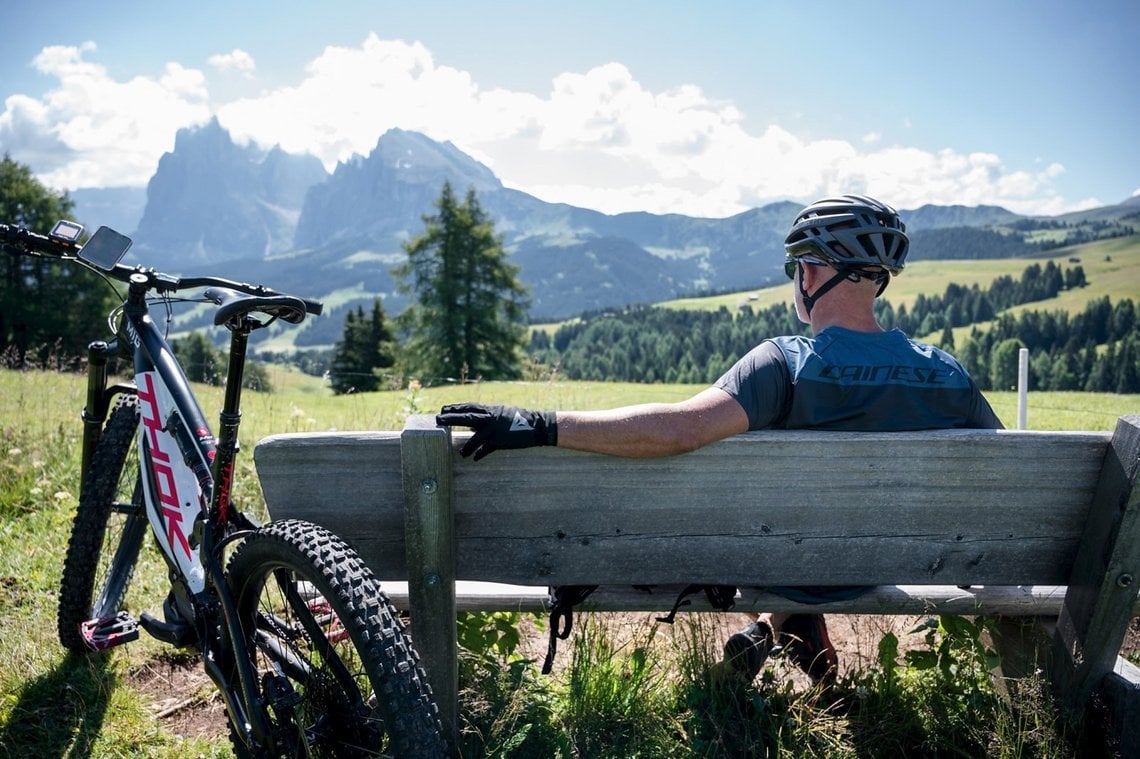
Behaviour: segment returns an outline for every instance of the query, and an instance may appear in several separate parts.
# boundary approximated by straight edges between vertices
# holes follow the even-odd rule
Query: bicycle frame
[[[248,516],[231,509],[230,496],[240,422],[240,400],[248,335],[254,325],[247,315],[228,322],[231,338],[225,395],[220,418],[220,436],[215,438],[171,346],[149,314],[147,277],[131,277],[118,339],[110,343],[100,341],[89,345],[87,404],[83,412],[84,429],[83,450],[84,476],[113,396],[121,392],[133,392],[139,397],[140,421],[137,442],[144,505],[154,536],[170,569],[175,593],[193,613],[192,623],[208,674],[225,697],[231,714],[244,716],[234,727],[264,743],[269,737],[269,727],[262,722],[259,710],[241,707],[258,699],[256,678],[220,560],[220,547],[241,531],[255,526]],[[108,385],[107,364],[119,351],[124,340],[134,359],[135,386]],[[218,661],[223,647],[228,647],[238,674],[238,692]],[[219,621],[224,631],[224,644],[217,634]]]

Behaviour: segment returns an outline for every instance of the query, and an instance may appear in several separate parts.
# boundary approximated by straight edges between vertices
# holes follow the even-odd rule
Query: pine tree
[[[399,325],[406,331],[405,356],[411,373],[418,374],[424,383],[471,378],[496,379],[515,379],[521,376],[527,302],[524,289],[517,279],[519,268],[508,263],[500,236],[496,236],[491,222],[471,189],[462,203],[457,202],[449,183],[445,183],[436,204],[437,213],[424,216],[425,232],[404,246],[409,261],[395,270],[401,292],[413,294],[415,302],[399,318]]]
[[[1137,364],[1139,358],[1135,339],[1129,337],[1124,341],[1118,357],[1118,369],[1114,392],[1122,394],[1140,393],[1140,371]]]
[[[366,317],[362,305],[354,311],[350,309],[346,315],[345,328],[342,338],[336,344],[329,372],[331,386],[335,394],[376,391],[380,388],[383,370],[393,368],[396,358],[395,339],[378,298],[374,300],[370,317]]]
[[[1007,390],[1016,389],[1018,381],[1018,374],[1019,352],[1024,346],[1017,338],[1011,338],[1002,341],[995,346],[991,353],[990,379],[992,387],[997,390]]]
[[[953,331],[951,324],[947,323],[943,330],[939,340],[939,346],[944,350],[949,351],[953,351],[955,347],[955,343]]]
[[[174,341],[172,347],[189,380],[212,385],[221,385],[225,377],[225,357],[209,341],[201,332],[192,332],[184,338]]]
[[[216,386],[223,386],[227,378],[228,360],[228,352],[215,346],[203,333],[195,331],[183,338],[172,341],[172,347],[176,357],[191,381]],[[244,365],[242,387],[253,390],[268,392],[272,389],[265,366],[260,362],[247,360]]]
[[[83,355],[89,342],[100,335],[108,312],[113,305],[110,291],[98,276],[74,264],[24,256],[0,254],[0,351],[16,364],[53,362],[57,369],[69,365],[69,359]],[[66,193],[57,193],[42,185],[27,166],[18,163],[5,154],[0,162],[0,222],[25,227],[38,234],[46,234],[58,220],[70,217],[74,205]]]
[[[1088,392],[1112,392],[1115,388],[1116,344],[1110,342],[1103,354],[1098,355],[1086,382],[1084,389]]]

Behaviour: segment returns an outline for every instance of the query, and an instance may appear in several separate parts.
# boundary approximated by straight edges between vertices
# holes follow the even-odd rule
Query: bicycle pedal
[[[117,615],[89,620],[81,623],[81,634],[88,647],[95,651],[102,651],[138,639],[138,623],[125,611],[120,611]]]

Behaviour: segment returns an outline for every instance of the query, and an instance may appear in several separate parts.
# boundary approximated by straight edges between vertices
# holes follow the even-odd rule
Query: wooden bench
[[[874,585],[877,589],[854,600],[809,608],[828,613],[911,614],[934,613],[1037,616],[1055,621],[1050,667],[1056,698],[1065,715],[1079,716],[1094,689],[1108,695],[1138,731],[1140,678],[1118,654],[1140,590],[1140,490],[1135,487],[1140,454],[1140,416],[1121,417],[1114,433],[953,430],[901,433],[769,431],[742,434],[680,457],[627,459],[545,448],[499,452],[478,463],[460,458],[456,450],[469,433],[439,428],[431,416],[412,416],[402,432],[292,434],[267,437],[256,446],[255,462],[271,516],[318,522],[351,542],[381,580],[406,580],[414,638],[446,722],[454,729],[458,710],[455,612],[461,609],[541,609],[535,593],[456,595],[457,579],[539,587],[578,584],[613,586],[590,597],[582,608],[590,610],[669,610],[676,587],[691,583],[736,585],[742,590],[735,611],[794,611],[806,608],[762,590],[765,585]],[[664,586],[659,594],[633,593],[631,585]],[[701,595],[687,610],[707,608]]]

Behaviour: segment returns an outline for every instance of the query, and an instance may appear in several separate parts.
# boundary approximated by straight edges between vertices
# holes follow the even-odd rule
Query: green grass
[[[146,636],[106,657],[64,657],[55,638],[55,604],[66,538],[77,499],[79,416],[84,400],[84,379],[78,375],[4,370],[0,372],[0,433],[5,445],[0,460],[0,756],[227,756],[229,743],[223,738],[182,738],[154,713],[154,698],[140,686],[140,674],[166,666],[172,652]],[[700,683],[697,665],[678,665],[694,652],[659,653],[660,641],[615,648],[596,627],[590,632],[572,645],[581,665],[554,678],[539,678],[525,667],[494,666],[483,677],[479,697],[465,699],[465,715],[476,724],[482,702],[486,732],[485,755],[504,756],[524,738],[558,750],[601,746],[609,733],[581,732],[593,713],[610,715],[589,725],[620,724],[627,755],[688,755],[668,741],[699,735],[713,746],[762,734],[810,755],[824,756],[839,742],[838,754],[849,753],[851,723],[772,683],[738,693],[717,694]],[[271,366],[272,394],[247,393],[236,494],[248,506],[261,504],[251,454],[255,441],[273,432],[400,428],[408,413],[433,413],[442,404],[463,400],[510,403],[543,408],[593,408],[686,398],[701,387],[577,382],[490,383],[334,397],[319,379]],[[1038,393],[1029,396],[1030,428],[1112,430],[1117,416],[1140,410],[1140,397],[1106,394]],[[155,556],[143,571],[151,605],[162,597],[162,568]],[[1016,419],[1016,397],[1012,392],[987,394],[1007,424]],[[221,390],[198,387],[207,418],[216,419]],[[706,629],[700,637],[714,657],[721,638]],[[883,708],[882,720],[902,708],[897,703]],[[209,688],[198,683],[195,693],[212,699]],[[498,691],[499,707],[487,706]],[[224,729],[219,711],[214,728]]]

